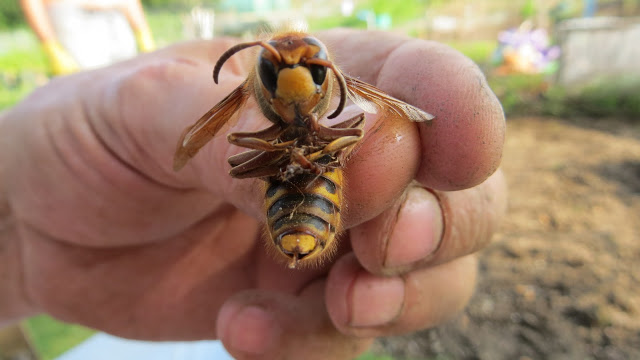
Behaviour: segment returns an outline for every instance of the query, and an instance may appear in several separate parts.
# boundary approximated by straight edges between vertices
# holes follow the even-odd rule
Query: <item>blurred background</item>
[[[510,190],[509,212],[493,243],[480,254],[480,279],[475,296],[464,313],[446,325],[406,336],[379,339],[364,359],[640,359],[640,135],[640,0],[536,0],[394,0],[142,0],[143,17],[128,14],[124,17],[131,24],[133,52],[150,51],[182,40],[223,36],[251,38],[266,25],[293,21],[308,25],[310,32],[336,27],[379,29],[447,43],[475,61],[482,69],[507,114],[508,131],[503,163]],[[98,65],[83,66],[72,48],[38,30],[36,0],[0,0],[0,111],[8,108],[53,76]],[[0,330],[0,359],[55,359],[92,336],[93,330],[58,322],[46,316],[36,316],[15,327]],[[102,4],[98,11],[119,0],[85,0]],[[47,6],[64,1],[39,0]]]

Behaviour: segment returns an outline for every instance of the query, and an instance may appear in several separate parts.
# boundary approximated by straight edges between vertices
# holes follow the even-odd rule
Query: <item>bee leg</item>
[[[335,154],[357,143],[362,139],[363,135],[361,134],[358,136],[345,136],[337,139],[330,143],[321,150],[318,155],[320,157],[327,154]]]
[[[363,133],[362,127],[364,126],[364,113],[356,116],[341,123],[335,125],[331,127],[326,127],[320,124],[320,129],[317,134],[320,139],[328,141],[334,141],[340,138],[345,137],[351,136],[362,137]]]
[[[280,169],[276,166],[272,166],[268,167],[260,167],[256,168],[240,173],[231,175],[235,178],[241,179],[250,178],[259,178],[276,176],[280,174]]]
[[[365,124],[364,123],[365,118],[364,113],[360,114],[340,123],[330,126],[330,128],[358,128]]]
[[[327,145],[322,151],[322,153],[327,154],[333,154],[355,144],[361,140],[363,136],[363,132],[359,135],[355,136],[346,136],[335,140]]]
[[[266,151],[270,152],[273,151],[279,151],[284,149],[294,144],[295,140],[280,143],[276,143],[270,142],[260,138],[252,137],[250,133],[233,133],[228,135],[227,140],[228,138],[229,143],[239,146],[257,150]]]
[[[232,133],[227,136],[228,141],[232,144],[257,150],[270,151],[274,151],[278,149],[270,142],[276,139],[282,132],[282,128],[279,124],[275,124],[263,130],[252,132],[240,132]]]
[[[343,130],[352,130],[353,135],[342,136],[334,140],[325,146],[320,150],[313,153],[307,156],[307,160],[315,164],[318,161],[324,156],[331,155],[341,166],[345,163],[348,157],[353,151],[358,142],[363,138],[364,134],[363,130],[358,128],[354,128],[352,129],[340,129]]]
[[[280,173],[280,169],[276,166],[270,166],[266,167],[261,167],[249,170],[242,173],[235,174],[231,174],[234,178],[239,179],[261,178],[265,177],[278,176]]]
[[[301,153],[297,151],[292,151],[291,156],[292,160],[296,162],[301,167],[317,175],[321,175],[324,171],[323,167],[317,165],[312,161],[311,161]]]
[[[235,178],[243,178],[267,176],[271,176],[277,174],[281,167],[277,165],[285,153],[284,151],[260,151],[257,155],[238,165],[232,167],[230,171],[230,175]],[[240,159],[237,154],[236,156],[229,159],[230,164],[233,158],[234,162]],[[252,151],[239,154],[240,155],[251,153]]]
[[[232,156],[228,158],[228,163],[233,167],[237,166],[250,160],[254,158],[264,152],[265,151],[259,150],[250,150]]]
[[[263,140],[268,141],[275,140],[282,132],[282,126],[278,124],[275,124],[271,126],[262,130],[257,131],[253,132],[239,132],[230,134],[237,138],[248,138],[246,137],[255,138],[259,138]]]
[[[316,133],[319,132],[321,125],[319,124],[317,115],[314,113],[312,113],[308,115],[308,118],[309,126],[312,131],[312,133]]]

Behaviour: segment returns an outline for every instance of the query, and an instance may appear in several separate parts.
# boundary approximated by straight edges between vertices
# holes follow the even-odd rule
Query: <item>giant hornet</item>
[[[185,131],[178,144],[174,159],[174,170],[178,171],[241,109],[251,94],[255,98],[263,114],[273,125],[260,131],[230,133],[227,140],[232,144],[251,149],[227,159],[231,166],[230,175],[235,178],[261,178],[266,181],[264,207],[271,248],[275,246],[277,254],[288,262],[290,268],[319,262],[335,248],[336,233],[340,230],[340,215],[342,203],[343,165],[356,144],[363,138],[364,113],[332,126],[325,126],[318,121],[328,112],[333,95],[340,95],[337,107],[327,118],[335,118],[343,111],[348,97],[365,112],[389,111],[405,119],[418,122],[432,120],[433,116],[417,108],[390,96],[374,86],[343,74],[332,61],[325,45],[316,38],[299,31],[289,31],[274,35],[268,41],[256,41],[235,45],[222,54],[213,69],[213,79],[217,85],[219,73],[225,61],[241,50],[256,46],[261,47],[255,67],[241,84]]]

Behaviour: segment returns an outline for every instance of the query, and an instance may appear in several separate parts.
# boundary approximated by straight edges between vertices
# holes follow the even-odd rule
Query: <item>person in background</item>
[[[50,62],[51,70],[54,75],[63,75],[83,69],[98,68],[136,55],[138,51],[145,52],[154,50],[155,45],[141,5],[139,0],[21,0],[21,4],[27,20],[42,43]]]

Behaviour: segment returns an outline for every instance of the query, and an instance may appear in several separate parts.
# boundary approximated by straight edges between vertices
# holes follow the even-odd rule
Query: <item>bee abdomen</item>
[[[342,170],[330,170],[319,176],[311,174],[297,175],[287,181],[282,181],[276,178],[271,178],[266,193],[265,208],[267,216],[268,229],[272,240],[281,252],[292,258],[301,259],[308,255],[313,254],[319,255],[334,239],[339,226],[340,219]]]
[[[318,194],[308,193],[287,193],[275,201],[267,210],[267,216],[270,220],[281,219],[284,217],[291,217],[290,214],[305,214],[312,215],[321,219],[331,216],[340,210],[336,204]]]

